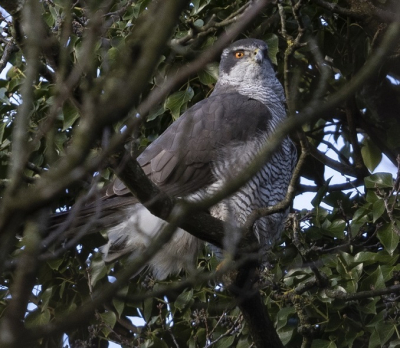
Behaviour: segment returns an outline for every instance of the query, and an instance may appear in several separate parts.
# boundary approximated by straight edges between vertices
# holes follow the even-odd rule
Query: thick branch
[[[382,289],[375,290],[363,291],[356,293],[345,293],[341,291],[331,291],[326,290],[326,293],[329,297],[343,300],[347,302],[347,301],[351,301],[369,298],[385,295],[393,293],[400,293],[400,285],[398,284],[397,284],[390,287]]]

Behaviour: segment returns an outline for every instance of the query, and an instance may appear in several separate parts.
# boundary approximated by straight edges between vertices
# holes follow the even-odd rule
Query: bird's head
[[[263,41],[255,39],[243,39],[235,42],[224,50],[221,57],[220,68],[220,78],[229,77],[229,79],[235,79],[244,80],[251,79],[252,81],[260,75],[270,75],[275,76],[271,62],[268,56],[268,45]]]
[[[222,54],[219,71],[218,87],[224,87],[229,89],[233,88],[246,95],[250,93],[268,89],[280,99],[284,99],[282,86],[277,79],[271,62],[268,55],[268,46],[264,41],[255,39],[243,39],[235,42],[225,49]]]

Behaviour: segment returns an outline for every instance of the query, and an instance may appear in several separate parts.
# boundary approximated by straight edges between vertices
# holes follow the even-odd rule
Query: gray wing
[[[271,118],[271,113],[265,105],[258,101],[237,93],[229,93],[212,96],[196,104],[189,109],[149,146],[137,159],[147,176],[164,191],[173,196],[182,196],[196,191],[213,181],[211,169],[212,163],[216,158],[219,149],[233,142],[239,142],[248,140],[260,133],[268,131],[268,125]],[[113,193],[117,195],[123,195],[129,192],[123,183],[117,179],[113,187]]]

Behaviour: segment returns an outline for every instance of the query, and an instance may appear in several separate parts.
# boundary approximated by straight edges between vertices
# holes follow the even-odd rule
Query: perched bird
[[[268,53],[268,47],[264,41],[253,39],[243,39],[235,42],[223,51],[220,64],[219,78],[211,95],[206,99],[192,106],[140,155],[137,160],[148,177],[166,193],[175,197],[186,197],[191,200],[198,200],[216,191],[226,182],[232,179],[252,161],[277,126],[286,117],[284,92],[282,86],[276,77]],[[296,160],[296,150],[289,138],[284,138],[280,147],[258,173],[234,194],[209,209],[211,215],[222,220],[231,222],[239,226],[245,223],[247,217],[254,209],[273,205],[281,201],[285,196]],[[157,234],[165,223],[153,215],[140,203],[127,206],[123,205],[117,209],[119,223],[108,229],[109,243],[102,249],[108,262],[127,253],[140,253]],[[190,267],[201,243],[198,239],[179,228],[171,240],[154,256],[149,265],[155,277],[161,279],[171,274]],[[256,221],[253,228],[263,251],[268,250],[280,236],[287,211],[263,217]],[[113,186],[111,197],[122,196],[131,194],[118,179]]]

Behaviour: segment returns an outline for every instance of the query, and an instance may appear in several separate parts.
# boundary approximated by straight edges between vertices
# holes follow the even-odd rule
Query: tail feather
[[[64,237],[73,236],[82,232],[91,233],[107,229],[108,243],[100,248],[105,261],[110,262],[126,254],[139,255],[149,246],[152,240],[156,237],[167,223],[153,215],[133,196],[127,197],[120,196],[106,199],[105,201],[98,201],[88,206],[82,207],[76,204],[71,211],[54,215],[51,222],[50,234],[59,232]],[[154,256],[149,263],[150,270],[157,279],[164,279],[170,274],[176,274],[183,270],[190,270],[194,265],[195,258],[202,242],[183,230],[178,228],[169,242],[164,245]]]
[[[102,249],[105,261],[112,261],[128,253],[139,254],[144,251],[163,229],[167,223],[151,214],[144,206],[137,204],[132,207],[126,208],[125,213],[126,217],[124,221],[113,227],[107,230],[109,241]],[[171,240],[162,247],[149,262],[149,265],[155,278],[160,279],[164,279],[170,274],[178,274],[182,269],[189,270],[193,267],[194,261],[201,243],[198,239],[183,230],[178,228]]]

